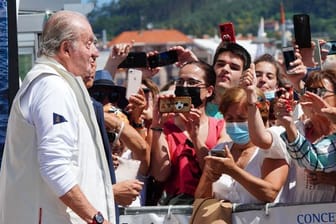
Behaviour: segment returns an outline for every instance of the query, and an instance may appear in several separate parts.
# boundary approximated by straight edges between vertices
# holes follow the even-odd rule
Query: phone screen
[[[134,69],[129,69],[128,72],[128,76],[126,94],[126,99],[128,100],[131,95],[136,94],[139,90],[141,86],[142,78],[142,71]]]
[[[297,45],[301,48],[311,48],[311,39],[310,22],[309,15],[305,14],[295,14],[297,15],[293,15],[294,31],[295,37],[295,41]]]
[[[282,50],[285,64],[286,68],[287,71],[293,68],[290,64],[291,61],[292,63],[295,59],[294,48],[292,47],[284,47]]]
[[[148,62],[150,67],[152,68],[169,65],[174,63],[178,61],[178,56],[177,51],[173,50],[171,51],[169,51],[163,52],[159,54],[148,57]]]

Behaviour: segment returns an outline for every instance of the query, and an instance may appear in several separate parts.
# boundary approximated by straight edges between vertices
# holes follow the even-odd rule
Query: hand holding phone
[[[219,25],[219,30],[222,41],[227,42],[231,42],[236,43],[235,35],[234,26],[232,22],[227,22]]]
[[[299,47],[300,48],[311,48],[311,39],[310,22],[309,15],[305,14],[297,14],[293,15],[294,32],[295,38],[295,42]]]
[[[174,97],[164,98],[160,98],[159,103],[159,109],[160,113],[174,113],[189,112],[191,108],[191,97],[181,96],[179,97]]]
[[[225,158],[227,155],[227,154],[226,150],[231,148],[233,144],[233,142],[223,142],[218,144],[209,151],[209,155],[219,157]]]
[[[148,57],[148,63],[149,67],[154,68],[168,65],[176,63],[178,60],[178,55],[176,50],[169,50],[171,51],[162,52],[158,54],[154,55]]]
[[[289,64],[294,61],[295,61],[296,58],[295,57],[294,48],[292,47],[284,47],[282,50],[284,59],[285,67],[286,65],[286,70],[287,74],[291,74],[290,73],[289,71],[294,68],[294,67]]]
[[[280,98],[286,99],[285,105],[287,113],[288,112],[293,111],[294,103],[294,90],[292,86],[287,86],[279,88],[276,92],[277,97]]]
[[[129,52],[125,60],[121,62],[121,64],[117,67],[120,68],[138,68],[147,67],[147,57],[146,52]]]
[[[131,95],[136,94],[139,90],[141,86],[142,78],[142,71],[134,69],[129,69],[128,72],[127,88],[126,91],[126,99],[128,100]]]

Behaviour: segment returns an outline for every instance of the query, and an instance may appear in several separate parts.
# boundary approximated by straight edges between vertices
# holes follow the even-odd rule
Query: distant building
[[[109,47],[115,44],[120,43],[127,43],[132,40],[136,41],[134,45],[136,48],[151,49],[161,49],[177,45],[181,45],[185,46],[193,44],[193,40],[186,35],[179,31],[175,29],[154,29],[152,30],[128,31],[123,32],[108,43]]]

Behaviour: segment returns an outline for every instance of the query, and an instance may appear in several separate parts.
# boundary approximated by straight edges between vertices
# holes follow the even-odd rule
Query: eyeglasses
[[[181,79],[177,79],[175,82],[175,85],[178,86],[184,86],[185,82],[187,85],[187,86],[192,87],[204,85],[207,85],[201,81],[194,79],[190,78],[192,79],[188,79],[186,80],[179,78]]]
[[[119,98],[119,93],[117,92],[111,92],[95,91],[97,92],[92,92],[91,95],[94,99],[100,102],[103,102],[104,100],[104,99],[108,98],[109,102],[114,103],[118,102]]]
[[[307,87],[306,86],[305,91],[307,91],[311,92],[321,97],[323,97],[327,92],[335,94],[335,91],[332,91],[327,89],[323,87],[311,88],[313,87]]]

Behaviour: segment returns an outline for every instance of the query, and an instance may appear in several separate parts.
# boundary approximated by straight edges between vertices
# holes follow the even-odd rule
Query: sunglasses
[[[328,92],[335,94],[334,93],[336,92],[327,89],[323,87],[311,88],[313,87],[306,87],[305,90],[306,91],[312,92],[313,93],[321,97],[322,97]]]
[[[103,103],[104,99],[108,98],[109,102],[114,103],[118,102],[118,101],[120,97],[120,96],[118,92],[102,92],[99,91],[95,92],[91,92],[91,96],[96,100]]]

